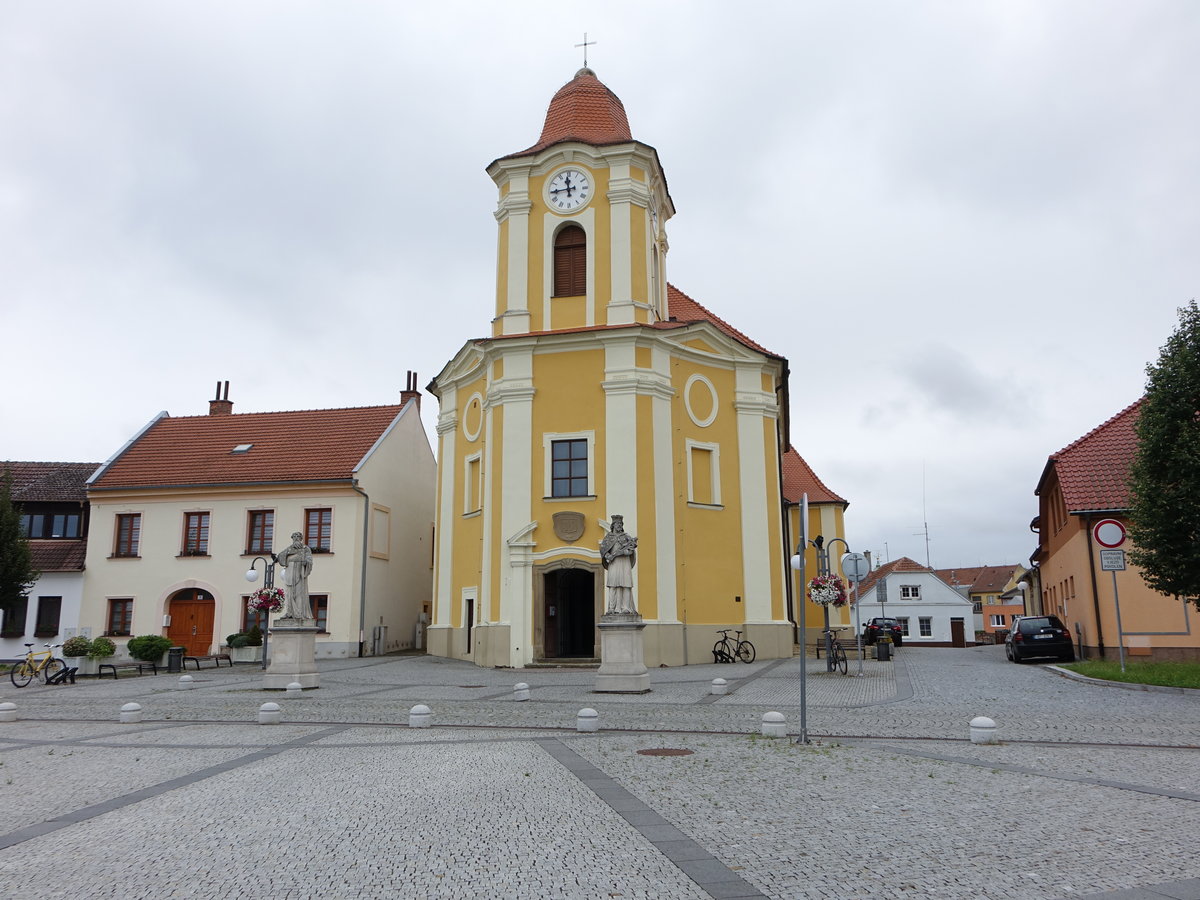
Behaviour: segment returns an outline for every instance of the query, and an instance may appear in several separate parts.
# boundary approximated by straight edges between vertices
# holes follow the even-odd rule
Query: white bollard
[[[121,708],[119,718],[120,723],[129,724],[140,723],[142,720],[142,707],[137,702],[130,702],[125,704]]]
[[[712,680],[710,690],[710,694],[715,695],[727,695],[727,683],[726,679],[717,677]]]
[[[998,739],[996,722],[990,718],[983,716],[978,716],[970,721],[970,739],[972,743],[981,744],[991,744],[998,743]]]
[[[517,683],[514,687],[514,701],[528,701],[530,698],[530,689],[528,683]]]
[[[582,708],[577,714],[577,732],[582,733],[593,733],[598,732],[599,726],[599,719],[598,712],[591,708]]]
[[[276,702],[266,702],[261,705],[258,712],[258,723],[262,725],[271,725],[280,724],[281,720],[281,708]]]
[[[8,722],[17,721],[17,708],[15,703],[9,702],[0,703],[0,722]]]
[[[303,694],[303,685],[299,682],[291,682],[286,687],[286,695],[291,696],[299,696]]]
[[[410,709],[409,720],[409,727],[414,728],[428,728],[431,724],[431,709],[427,706],[419,703]]]
[[[178,689],[183,690],[188,690],[194,688],[194,681],[192,676],[188,675],[183,675],[179,678]]]
[[[783,714],[775,711],[771,711],[764,714],[762,718],[761,727],[761,734],[766,737],[781,738],[786,737],[786,722]]]

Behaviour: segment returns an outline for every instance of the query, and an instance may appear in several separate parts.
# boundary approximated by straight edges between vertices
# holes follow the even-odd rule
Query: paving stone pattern
[[[758,736],[762,713],[777,709],[798,732],[800,659],[654,670],[649,695],[591,694],[594,670],[490,670],[420,655],[321,662],[321,688],[296,697],[260,690],[261,672],[248,666],[193,672],[195,690],[177,690],[177,675],[130,677],[61,687],[0,685],[0,700],[18,703],[20,721],[0,724],[0,794],[8,823],[0,828],[0,894],[62,898],[76,884],[90,897],[559,897],[564,898],[861,897],[1200,898],[1200,861],[1193,847],[1200,806],[1200,698],[1192,693],[1133,692],[1063,678],[1046,666],[1012,665],[995,646],[956,650],[905,647],[887,664],[866,659],[862,678],[824,672],[825,661],[806,660],[809,745]],[[998,721],[1001,745],[970,744],[967,723],[981,713]],[[586,705],[600,711],[600,734],[576,734],[575,713]],[[433,707],[434,728],[408,729],[407,712],[418,701]],[[283,706],[283,725],[258,726],[257,708],[269,699]],[[119,706],[133,699],[144,707],[143,724],[117,725]],[[708,686],[718,676],[729,680],[730,694],[714,698]],[[531,701],[513,700],[515,682],[531,684]],[[659,747],[692,751],[676,757],[637,753]]]

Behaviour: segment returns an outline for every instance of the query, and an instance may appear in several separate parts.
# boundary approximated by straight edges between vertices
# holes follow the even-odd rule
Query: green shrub
[[[233,640],[243,634],[242,632],[239,632],[228,635],[225,642],[228,646],[233,646]]]
[[[230,648],[239,649],[249,646],[250,639],[248,635],[243,633],[240,633],[235,635],[230,636],[227,643]]]
[[[263,640],[261,629],[255,624],[246,634],[248,641],[247,646],[262,646]]]
[[[142,635],[130,639],[127,644],[127,650],[133,659],[149,662],[157,662],[163,655],[172,645],[169,639],[161,635]]]
[[[116,651],[116,646],[114,642],[108,638],[104,637],[98,637],[91,641],[87,654],[89,659],[99,659],[113,656]]]
[[[67,639],[63,644],[61,649],[63,657],[84,657],[88,655],[91,645],[90,639],[84,636],[78,635]]]

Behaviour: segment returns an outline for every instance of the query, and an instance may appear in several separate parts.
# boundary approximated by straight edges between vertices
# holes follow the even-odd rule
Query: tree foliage
[[[9,610],[20,603],[36,582],[40,573],[33,567],[32,554],[28,539],[21,530],[19,510],[12,500],[12,472],[6,469],[0,477],[0,609]]]
[[[1129,554],[1150,587],[1164,594],[1191,599],[1200,607],[1200,312],[1194,299],[1179,311],[1179,325],[1161,350],[1157,363],[1147,366],[1147,385],[1137,424],[1138,446],[1130,477],[1131,501],[1130,536],[1136,546]]]

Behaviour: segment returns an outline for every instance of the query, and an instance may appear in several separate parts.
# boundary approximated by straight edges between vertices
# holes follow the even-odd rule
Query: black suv
[[[1019,663],[1027,659],[1038,657],[1054,657],[1067,662],[1074,661],[1075,657],[1072,635],[1057,616],[1023,616],[1013,623],[1013,627],[1005,642],[1006,654],[1009,660]]]
[[[882,634],[890,634],[894,645],[898,647],[902,645],[903,638],[902,629],[899,623],[895,618],[885,617],[876,617],[869,620],[864,627],[864,640],[867,645],[873,645]]]

